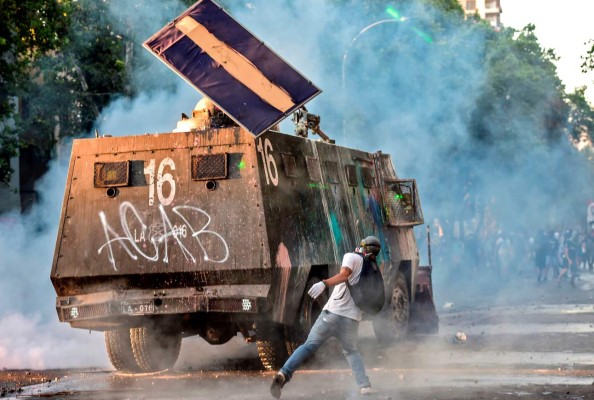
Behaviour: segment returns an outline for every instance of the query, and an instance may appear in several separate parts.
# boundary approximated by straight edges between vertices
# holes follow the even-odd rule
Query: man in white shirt
[[[331,337],[336,337],[340,342],[361,394],[370,394],[376,392],[371,387],[370,381],[365,372],[363,360],[356,347],[359,323],[362,319],[363,313],[355,303],[348,289],[346,282],[352,285],[358,283],[362,268],[364,256],[375,258],[380,252],[380,240],[373,236],[369,236],[361,241],[361,246],[352,253],[348,253],[344,255],[340,272],[334,276],[313,285],[307,294],[316,299],[328,287],[335,286],[332,294],[312,328],[305,343],[297,348],[274,377],[270,390],[273,397],[279,399],[284,385],[290,381],[294,372],[308,359]]]

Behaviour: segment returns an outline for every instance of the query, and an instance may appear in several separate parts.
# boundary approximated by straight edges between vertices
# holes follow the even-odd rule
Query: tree
[[[7,182],[10,178],[11,170],[9,164],[10,159],[16,155],[20,147],[19,137],[22,130],[18,123],[14,118],[16,96],[23,96],[31,86],[31,74],[34,69],[34,63],[43,55],[60,47],[66,31],[69,21],[63,4],[55,1],[37,0],[4,0],[0,9],[0,17],[3,22],[0,27],[0,182]]]
[[[588,43],[584,43],[589,46],[589,48],[584,56],[582,56],[583,63],[581,64],[582,72],[585,73],[594,70],[594,39],[592,39],[587,42]]]
[[[556,142],[562,137],[567,119],[567,110],[562,100],[564,96],[564,88],[556,73],[556,68],[553,62],[557,59],[553,50],[541,48],[534,31],[534,25],[529,25],[519,32],[506,27],[500,32],[488,31],[484,60],[484,65],[487,71],[487,79],[473,114],[472,134],[478,145],[487,143],[494,149],[501,151],[500,155],[514,156],[509,152],[517,154],[517,143],[523,143],[527,145],[550,144]]]
[[[155,4],[138,0],[122,2],[111,0],[32,0],[22,1],[12,0],[3,2],[0,15],[7,23],[0,28],[0,50],[5,56],[0,58],[0,72],[4,80],[0,81],[0,120],[5,122],[0,135],[0,171],[5,171],[2,178],[6,182],[11,174],[7,162],[20,151],[21,155],[42,164],[50,160],[55,142],[61,138],[88,133],[106,105],[121,95],[132,97],[141,90],[147,91],[168,84],[160,80],[133,80],[131,71],[146,71],[149,58],[141,48],[142,41],[147,37],[136,37],[138,26],[152,26],[153,32],[183,10],[183,6],[174,1],[159,2],[159,17],[155,19]],[[31,186],[36,178],[45,172],[45,168],[39,168],[37,172],[28,174]],[[20,110],[16,116],[10,102],[14,98],[19,98]]]
[[[570,109],[569,113],[570,133],[573,139],[578,139],[581,132],[586,132],[591,138],[594,131],[594,111],[588,102],[585,96],[586,86],[575,88],[574,92],[567,95],[567,99]]]

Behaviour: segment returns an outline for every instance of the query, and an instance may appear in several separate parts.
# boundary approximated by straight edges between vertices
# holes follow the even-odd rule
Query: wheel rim
[[[408,297],[398,286],[393,290],[391,302],[392,321],[394,321],[395,326],[402,326],[403,324],[407,324],[409,317],[409,304]]]

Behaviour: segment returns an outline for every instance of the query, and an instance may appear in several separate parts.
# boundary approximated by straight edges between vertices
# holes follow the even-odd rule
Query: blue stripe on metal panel
[[[177,68],[179,72],[203,92],[207,96],[223,107],[226,112],[240,122],[251,132],[261,132],[283,117],[283,113],[271,106],[234,78],[223,68],[219,65],[189,38],[183,37],[162,53],[162,57]]]
[[[159,56],[168,48],[185,35],[175,27],[174,23],[170,23],[161,30],[156,34],[146,41],[145,44],[147,46],[155,53]]]
[[[177,21],[189,15],[218,38],[241,54],[259,69],[266,78],[287,92],[296,106],[283,113],[268,104],[219,66],[191,40],[175,27],[175,21],[167,25],[145,42],[146,46],[170,67],[182,75],[198,89],[217,104],[230,116],[251,132],[257,135],[289,115],[306,102],[321,92],[318,88],[283,60],[258,39],[250,33],[211,0],[201,0],[176,19]]]
[[[236,50],[249,60],[272,82],[282,87],[288,92],[295,103],[302,103],[321,91],[289,65],[219,7],[210,0],[203,0],[187,13],[205,27],[220,40]]]

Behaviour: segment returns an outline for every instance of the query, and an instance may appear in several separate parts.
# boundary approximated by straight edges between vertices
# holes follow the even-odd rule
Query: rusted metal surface
[[[353,250],[362,236],[375,235],[382,241],[381,266],[390,293],[398,271],[405,273],[414,302],[419,256],[411,225],[421,223],[415,218],[396,225],[388,213],[401,205],[384,197],[391,194],[389,186],[399,181],[389,156],[380,152],[374,154],[270,131],[256,138],[238,126],[198,131],[124,137],[112,137],[75,140],[73,149],[51,277],[58,296],[56,306],[60,320],[79,328],[103,330],[140,324],[143,317],[180,316],[186,324],[184,330],[197,332],[202,328],[187,326],[193,323],[208,324],[210,314],[218,326],[228,320],[230,328],[245,332],[256,322],[267,321],[292,325],[301,304],[306,283],[311,276],[328,277],[339,270],[343,254]]]

